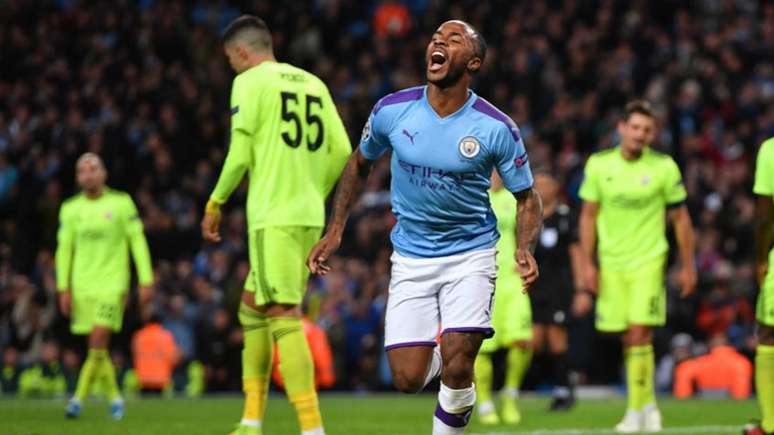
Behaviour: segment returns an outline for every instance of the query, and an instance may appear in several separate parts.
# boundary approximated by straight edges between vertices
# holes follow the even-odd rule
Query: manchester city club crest
[[[474,158],[479,154],[480,150],[480,144],[478,140],[474,137],[470,136],[465,136],[467,137],[462,138],[459,144],[459,151],[462,156],[468,158]]]
[[[370,137],[370,119],[369,119],[364,126],[361,135],[361,142],[363,142],[367,141]]]

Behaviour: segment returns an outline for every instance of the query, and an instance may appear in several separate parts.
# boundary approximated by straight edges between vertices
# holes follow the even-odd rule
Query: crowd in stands
[[[465,0],[436,1],[314,0],[283,2],[268,0],[121,0],[106,2],[67,0],[0,2],[0,348],[2,352],[2,390],[10,394],[62,394],[73,386],[85,343],[71,334],[56,305],[54,257],[59,205],[75,192],[74,161],[87,150],[105,158],[111,187],[129,191],[141,212],[154,263],[156,295],[153,310],[174,341],[173,389],[197,396],[201,391],[239,391],[241,334],[235,315],[247,270],[243,186],[226,206],[220,245],[202,243],[198,224],[228,147],[230,72],[218,38],[223,26],[243,12],[263,16],[272,30],[276,56],[317,74],[329,86],[354,145],[375,101],[389,92],[424,82],[425,48],[434,29],[447,18],[464,18],[483,34],[489,46],[486,62],[475,82],[474,90],[511,116],[522,130],[533,170],[547,171],[562,181],[564,201],[575,208],[584,162],[590,153],[616,144],[615,124],[625,102],[639,96],[653,103],[663,124],[655,147],[672,155],[680,165],[689,197],[688,205],[697,233],[698,293],[685,300],[677,298],[672,270],[667,275],[668,325],[657,332],[656,351],[670,368],[717,337],[748,359],[754,350],[754,198],[751,192],[755,155],[759,144],[774,132],[774,3],[749,0],[581,1],[538,0],[525,2]],[[389,164],[379,161],[349,221],[344,241],[327,277],[311,279],[305,308],[309,322],[328,338],[330,361],[320,385],[341,389],[374,390],[390,386],[382,343],[383,319],[390,273],[389,231],[396,221],[389,208]],[[570,320],[570,363],[580,383],[620,383],[620,349],[617,340],[595,334],[591,315]],[[140,390],[131,342],[144,323],[132,299],[111,351],[126,390]],[[526,384],[540,389],[544,378],[535,364]],[[688,337],[693,345],[679,347],[673,337]],[[670,375],[662,389],[671,390]]]

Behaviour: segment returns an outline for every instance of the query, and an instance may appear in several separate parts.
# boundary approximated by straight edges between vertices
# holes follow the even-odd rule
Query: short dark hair
[[[655,120],[656,117],[653,109],[651,105],[648,101],[644,100],[635,100],[626,104],[623,115],[623,120],[628,121],[630,117],[634,114],[640,114],[651,118]]]
[[[474,56],[480,58],[482,63],[484,62],[486,56],[487,46],[486,42],[482,34],[468,22],[461,20],[454,19],[449,21],[451,21],[463,24],[472,33],[473,51]]]
[[[272,49],[272,42],[270,30],[267,25],[261,18],[251,15],[242,15],[231,22],[224,31],[221,39],[223,44],[231,43],[240,40],[257,51],[264,51]]]
[[[480,57],[482,64],[485,60],[487,49],[487,45],[483,35],[471,26],[473,33],[474,52],[475,56]]]

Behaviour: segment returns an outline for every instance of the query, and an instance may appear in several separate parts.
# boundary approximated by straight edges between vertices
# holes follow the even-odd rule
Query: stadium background
[[[374,102],[386,93],[424,82],[424,52],[430,33],[447,17],[465,18],[481,31],[490,45],[486,63],[473,88],[519,123],[534,167],[559,176],[567,203],[575,207],[582,166],[589,153],[615,144],[614,126],[621,107],[631,98],[644,97],[654,103],[664,124],[656,147],[673,155],[683,171],[696,232],[699,291],[686,301],[677,299],[669,273],[668,326],[657,332],[658,386],[668,392],[674,357],[703,351],[708,337],[724,333],[739,351],[750,357],[754,350],[753,200],[751,190],[756,147],[774,132],[774,5],[770,2],[706,0],[702,1],[404,1],[319,0],[315,1],[29,1],[0,1],[0,344],[5,368],[57,367],[72,389],[82,353],[56,308],[53,256],[59,205],[74,192],[74,160],[85,151],[95,151],[106,159],[110,186],[129,191],[139,207],[149,241],[156,275],[156,308],[185,356],[176,377],[182,389],[192,365],[203,368],[206,391],[239,391],[241,336],[234,316],[247,267],[244,238],[244,188],[228,203],[223,243],[215,246],[202,243],[197,225],[227,149],[229,87],[233,76],[218,44],[219,31],[244,11],[262,16],[272,29],[277,57],[315,73],[328,84],[354,144]],[[311,281],[306,305],[311,319],[326,332],[334,354],[337,390],[383,390],[390,386],[381,344],[390,252],[388,233],[395,220],[388,208],[389,165],[381,160],[354,211],[331,275]],[[616,340],[595,335],[589,315],[571,320],[570,363],[582,384],[619,384],[620,348]],[[113,341],[113,359],[125,371],[130,364],[129,339],[141,322],[134,306],[128,310],[123,333]],[[540,387],[545,376],[533,370],[527,381],[529,388]]]

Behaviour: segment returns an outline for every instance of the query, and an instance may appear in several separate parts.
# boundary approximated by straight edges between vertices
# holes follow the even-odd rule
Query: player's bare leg
[[[569,370],[567,358],[568,340],[566,328],[559,325],[550,325],[547,327],[548,349],[551,355],[552,369],[552,376],[554,385],[553,398],[550,408],[553,411],[562,411],[571,409],[575,401],[574,392],[569,377]]]
[[[111,331],[107,327],[101,326],[94,326],[90,335],[89,334],[88,343],[90,348],[95,349],[107,350],[110,340]]]
[[[433,421],[433,435],[443,435],[462,434],[467,425],[476,399],[475,389],[473,385],[474,363],[484,337],[482,332],[449,332],[442,335],[441,344],[442,365],[441,378],[441,386],[438,398],[438,403]]]
[[[627,377],[627,411],[623,419],[616,427],[616,431],[623,433],[630,433],[642,431],[660,431],[662,426],[660,413],[656,405],[654,385],[654,358],[652,346],[653,333],[651,327],[644,325],[630,325],[623,337],[625,352],[625,361]]]
[[[758,345],[756,350],[755,365],[755,372],[756,387],[759,405],[761,412],[762,422],[758,425],[749,425],[744,428],[744,435],[764,435],[774,433],[774,327],[759,323],[758,326]]]
[[[428,346],[405,346],[391,349],[387,351],[387,356],[393,379],[393,383],[399,391],[410,394],[419,392],[430,382],[441,373],[441,361],[439,351],[435,348]]]

